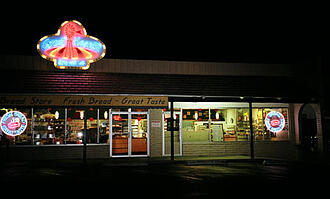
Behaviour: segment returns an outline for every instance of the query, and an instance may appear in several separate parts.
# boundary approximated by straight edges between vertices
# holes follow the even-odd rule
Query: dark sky
[[[14,4],[7,7],[10,12],[2,12],[1,17],[2,29],[1,27],[2,42],[0,53],[15,54],[37,55],[36,44],[41,37],[55,33],[62,22],[74,19],[80,21],[86,29],[89,35],[97,37],[105,43],[108,50],[105,58],[148,59],[173,60],[208,61],[290,62],[320,55],[325,53],[324,47],[329,43],[324,30],[328,24],[325,20],[325,12],[311,5],[270,5],[245,7],[245,5],[235,6],[229,6],[217,3],[205,5],[179,5],[175,4],[157,5],[148,4],[144,5],[134,5],[130,4],[116,5],[109,4],[83,5],[77,7],[63,6],[61,9],[60,4],[54,4],[29,8],[29,4],[18,6]]]

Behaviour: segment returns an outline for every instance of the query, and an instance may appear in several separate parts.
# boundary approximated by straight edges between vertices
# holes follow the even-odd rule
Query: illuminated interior
[[[177,102],[173,104],[176,111],[182,112],[182,138],[183,142],[207,142],[230,141],[248,141],[250,138],[250,128],[248,103],[222,102]],[[252,110],[252,122],[254,133],[254,139],[259,140],[280,141],[289,139],[288,132],[288,104],[272,103],[254,103]],[[266,122],[266,115],[271,112],[276,112],[283,117],[280,122],[274,125],[280,126],[277,131],[267,128]]]

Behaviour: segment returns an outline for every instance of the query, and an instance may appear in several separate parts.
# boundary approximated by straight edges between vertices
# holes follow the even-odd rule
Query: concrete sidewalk
[[[72,166],[75,167],[79,166],[88,167],[88,166],[95,167],[93,166],[117,167],[121,166],[126,167],[142,166],[157,165],[179,165],[177,164],[186,165],[225,165],[231,163],[257,163],[261,164],[266,162],[264,161],[270,162],[279,161],[283,162],[285,160],[280,160],[261,158],[256,158],[253,160],[248,156],[225,156],[203,157],[176,157],[172,160],[168,157],[159,157],[155,158],[145,157],[138,157],[130,158],[124,157],[118,158],[96,159],[87,159],[85,164],[82,159],[72,159],[44,160],[15,160],[1,161],[0,167],[7,167],[11,165],[49,165],[56,165],[68,167]]]
[[[327,156],[321,157],[323,158],[317,157],[310,159],[288,160],[269,157],[256,157],[253,159],[249,156],[240,155],[242,156],[206,156],[199,157],[195,156],[189,157],[176,157],[172,161],[170,157],[159,157],[155,158],[147,157],[139,157],[129,158],[125,157],[117,158],[95,159],[87,159],[86,164],[84,164],[82,159],[69,159],[61,160],[63,159],[53,160],[39,160],[5,161],[1,161],[0,165],[5,167],[9,165],[22,164],[32,165],[41,164],[45,165],[50,164],[65,166],[97,166],[116,167],[120,166],[127,167],[138,166],[161,165],[172,165],[178,164],[190,166],[197,165],[222,165],[233,164],[246,163],[268,165],[279,165],[296,164],[300,164],[323,163],[330,164],[330,158]]]
[[[235,163],[244,163],[267,164],[288,164],[288,160],[272,158],[256,157],[255,159],[251,159],[250,156],[220,156],[198,157],[194,156],[192,157],[176,157],[172,161],[170,157],[150,158],[143,157],[127,158],[120,158],[102,159],[94,160],[96,159],[87,160],[87,164],[100,164],[104,166],[138,166],[159,165],[163,164],[166,165],[175,164],[192,165],[190,166],[197,165],[225,165]]]

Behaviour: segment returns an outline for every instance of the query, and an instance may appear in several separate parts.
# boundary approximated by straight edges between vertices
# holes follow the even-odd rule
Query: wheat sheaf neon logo
[[[89,68],[90,64],[104,57],[106,50],[104,43],[98,39],[94,37],[87,35],[86,29],[83,27],[81,23],[75,20],[67,21],[62,23],[56,34],[46,36],[40,39],[37,45],[37,49],[41,56],[46,59],[54,62],[55,67],[61,69],[81,69],[85,70]]]

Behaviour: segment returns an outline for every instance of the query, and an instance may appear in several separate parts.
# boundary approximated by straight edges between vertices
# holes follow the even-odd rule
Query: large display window
[[[86,139],[87,143],[97,143],[98,132],[97,123],[98,123],[97,118],[98,118],[97,113],[97,109],[92,108],[86,109],[88,110],[72,108],[68,108],[67,110],[66,135],[66,144],[82,144],[83,142],[84,121],[85,113],[87,118],[86,122],[87,122],[86,126],[87,128]]]
[[[229,102],[225,103],[211,102],[206,103],[200,102],[181,102],[179,103],[175,103],[175,111],[182,111],[182,136],[183,142],[210,142],[233,141],[248,141],[250,138],[250,122],[248,103],[239,103]],[[254,133],[254,139],[258,141],[283,141],[289,139],[288,104],[270,103],[254,103],[252,110],[252,122]]]
[[[253,127],[255,134],[255,139],[258,140],[266,140],[277,141],[288,140],[289,138],[289,131],[288,112],[288,108],[256,108],[252,110],[253,116]]]
[[[65,108],[51,107],[46,108],[0,108],[0,118],[9,111],[20,111],[25,115],[28,121],[26,129],[21,135],[13,137],[14,136],[7,136],[0,131],[0,138],[2,142],[8,141],[12,144],[19,145],[49,145],[72,144],[82,144],[85,126],[84,117],[86,117],[86,141],[90,144],[109,144],[109,130],[110,108],[75,108],[69,107]],[[132,154],[145,154],[146,152],[145,148],[139,148],[141,142],[145,143],[148,129],[147,127],[148,123],[146,114],[146,109],[136,109],[134,114],[131,115],[132,139]],[[115,115],[113,123],[115,129],[119,120]],[[127,126],[126,129],[122,129],[123,136],[127,130]],[[122,109],[122,111],[126,111],[129,109]],[[128,126],[127,120],[125,125]],[[119,111],[121,109],[113,109]]]
[[[199,142],[208,141],[210,138],[209,130],[210,132],[209,123],[209,109],[183,109],[183,131],[182,138],[184,142]]]
[[[65,109],[63,108],[56,109],[50,108],[40,108],[36,109],[32,109],[33,113],[32,121],[33,121],[32,129],[33,143],[33,144],[37,145],[58,144],[63,144],[65,141]]]

